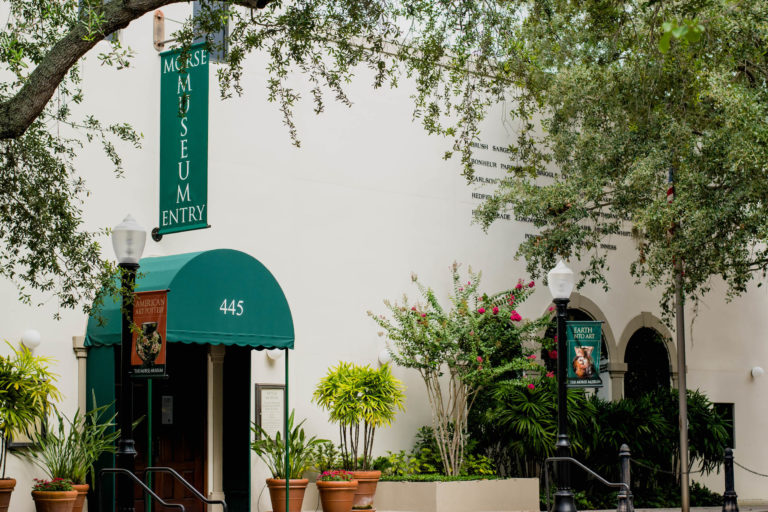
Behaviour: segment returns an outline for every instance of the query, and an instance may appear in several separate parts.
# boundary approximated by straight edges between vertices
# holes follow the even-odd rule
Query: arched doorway
[[[636,398],[661,388],[668,388],[670,384],[670,362],[668,350],[661,334],[653,328],[644,327],[637,330],[629,339],[625,353],[624,361],[627,365],[627,371],[625,375],[624,394],[626,398]]]

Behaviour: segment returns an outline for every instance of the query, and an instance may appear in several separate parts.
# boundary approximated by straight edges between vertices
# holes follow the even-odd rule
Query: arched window
[[[637,330],[629,339],[625,353],[624,361],[628,366],[625,376],[624,389],[624,395],[628,398],[636,398],[660,388],[668,388],[670,384],[670,362],[668,350],[661,334],[653,328],[644,327]]]

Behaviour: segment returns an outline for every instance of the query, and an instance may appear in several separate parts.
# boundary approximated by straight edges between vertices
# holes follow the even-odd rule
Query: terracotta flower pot
[[[351,512],[355,493],[358,487],[358,480],[352,480],[350,481],[317,481],[316,484],[320,495],[322,506],[324,512]]]
[[[73,490],[71,491],[32,491],[32,496],[35,503],[36,512],[71,512],[79,491]]]
[[[286,506],[285,479],[273,479],[271,478],[266,480],[269,491],[273,509],[273,512],[285,512]],[[302,505],[306,488],[309,482],[309,479],[291,479],[289,483],[289,512],[300,512]]]
[[[73,506],[72,512],[82,512],[89,487],[89,484],[73,484],[72,488],[78,492],[77,497]]]
[[[9,508],[9,503],[11,498],[11,494],[16,484],[16,480],[12,478],[7,478],[5,479],[0,479],[0,512],[7,512]]]
[[[357,491],[356,491],[353,504],[353,508],[372,509],[376,490],[377,484],[381,476],[381,471],[352,471],[354,478],[359,482]]]

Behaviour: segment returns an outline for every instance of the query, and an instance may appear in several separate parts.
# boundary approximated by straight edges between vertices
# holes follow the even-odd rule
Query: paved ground
[[[636,508],[634,512],[680,512],[681,508]],[[768,505],[763,506],[739,506],[739,512],[768,512]],[[722,507],[692,507],[690,512],[722,512]],[[613,510],[597,511],[579,511],[582,512],[616,512],[614,508]]]

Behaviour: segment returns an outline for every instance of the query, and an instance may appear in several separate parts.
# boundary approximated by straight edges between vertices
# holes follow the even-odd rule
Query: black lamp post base
[[[575,504],[573,492],[569,489],[562,489],[557,491],[554,496],[554,512],[577,512]]]

